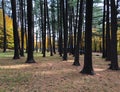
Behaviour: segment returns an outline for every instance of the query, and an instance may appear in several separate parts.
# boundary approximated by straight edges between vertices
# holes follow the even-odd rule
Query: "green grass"
[[[0,58],[5,58],[9,57],[7,58],[11,57],[11,59],[14,55],[14,52],[12,51],[8,51],[4,53],[0,50]],[[34,52],[34,56],[37,57],[42,57],[44,55],[40,52]],[[46,56],[50,56],[50,52],[46,52]],[[27,53],[24,53],[26,58],[27,54]]]
[[[4,52],[6,53],[0,52],[0,58],[13,57],[14,54],[13,51],[8,51],[10,52]]]

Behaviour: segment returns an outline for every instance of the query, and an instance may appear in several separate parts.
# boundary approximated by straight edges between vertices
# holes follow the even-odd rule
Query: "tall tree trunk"
[[[47,15],[47,19],[48,27],[49,35],[49,39],[50,51],[50,56],[53,56],[53,52],[51,39],[51,35],[50,24],[49,17],[48,4],[47,5],[47,10],[46,8]]]
[[[110,69],[114,70],[118,70],[119,68],[118,63],[118,59],[117,55],[118,57],[117,50],[117,8],[115,4],[115,0],[110,0],[111,2],[111,62]]]
[[[106,9],[105,8],[106,4],[105,6],[106,2],[105,4],[106,0],[104,0],[103,11],[103,17],[102,30],[102,58],[105,58],[106,56],[106,52],[105,48],[106,50],[105,43],[105,11]]]
[[[67,60],[67,51],[68,37],[68,0],[65,0],[65,5],[63,5],[63,19],[64,33],[64,46],[63,57],[63,61]],[[63,4],[64,4],[64,3],[63,2]]]
[[[21,44],[20,55],[23,56],[24,56],[24,22],[23,19],[24,21],[23,13],[24,15],[23,4],[23,0],[21,0],[20,4],[21,8]]]
[[[79,61],[79,57],[80,45],[82,32],[82,28],[83,18],[83,7],[84,3],[83,5],[83,0],[80,0],[80,4],[79,17],[78,30],[77,40],[77,44],[75,50],[75,57],[73,65],[79,66],[80,65]]]
[[[75,19],[74,28],[74,56],[75,54],[76,42],[76,37],[77,39],[76,34],[78,26],[78,16],[79,4],[79,2],[81,1],[77,0],[77,9],[75,17],[76,15]]]
[[[63,20],[62,22],[63,18],[63,12],[62,14],[63,8],[63,0],[60,0],[60,21],[59,34],[59,55],[62,56],[63,48],[63,41],[62,37],[63,31],[62,33],[63,27]]]
[[[94,52],[98,51],[97,50],[97,43],[95,39],[97,38],[94,38]]]
[[[93,4],[93,0],[86,0],[86,21],[85,26],[86,24],[85,28],[86,26],[85,33],[85,51],[84,62],[84,66],[81,72],[81,73],[86,74],[88,74],[93,75],[94,73],[92,63],[92,18]]]
[[[58,41],[58,44],[57,42],[58,48],[58,53],[60,51],[59,44],[59,38],[60,32],[59,34],[60,26],[60,0],[57,0],[57,27],[58,39],[57,37]]]
[[[110,49],[111,51],[110,42],[110,23],[109,16],[110,18],[109,13],[109,7],[110,3],[109,5],[109,0],[107,0],[107,10],[106,23],[106,61],[110,61],[111,54],[110,56],[111,52]]]
[[[26,63],[35,63],[34,56],[33,57],[33,52],[34,46],[32,45],[34,45],[33,41],[34,37],[33,27],[33,23],[32,10],[32,0],[27,0],[27,13],[28,27],[28,48],[27,59]]]
[[[43,57],[46,57],[46,12],[47,4],[47,0],[44,0],[44,22],[43,35]]]
[[[69,7],[69,29],[68,27],[69,31],[69,42],[68,46],[69,48],[69,52],[70,54],[74,54],[73,41],[73,18],[74,20],[73,16],[74,10],[72,5],[71,7],[69,2],[68,6],[69,5],[68,9]]]
[[[39,34],[38,30],[36,30],[36,52],[38,52],[38,34]]]
[[[54,6],[55,2],[56,1],[52,0],[51,5],[52,18],[52,27],[53,39],[53,50],[54,54],[56,54],[55,47],[55,8],[54,10],[55,6],[55,4]]]
[[[16,10],[16,0],[11,0],[12,11],[13,23],[13,29],[14,43],[14,55],[13,59],[19,59],[20,58],[19,55],[19,43],[18,30],[17,25],[18,27],[17,23]]]
[[[40,0],[40,9],[41,21],[41,27],[42,39],[41,43],[42,51],[43,54],[43,38],[44,40],[43,36],[44,24],[44,19],[43,14],[44,16],[43,11],[43,0]]]
[[[3,16],[3,27],[4,33],[3,46],[3,52],[6,52],[7,45],[7,41],[6,34],[7,36],[6,31],[6,24],[5,11],[5,4],[4,0],[2,0],[2,4]]]

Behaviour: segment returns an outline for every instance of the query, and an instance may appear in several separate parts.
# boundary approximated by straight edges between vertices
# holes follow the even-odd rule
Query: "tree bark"
[[[110,19],[109,13],[110,15],[109,11],[109,7],[110,3],[109,5],[109,0],[106,1],[107,5],[107,10],[106,23],[106,61],[110,61],[111,53],[110,49],[111,51],[110,42],[110,22],[109,17]]]
[[[19,59],[20,58],[19,55],[19,43],[18,30],[17,25],[18,27],[17,23],[16,10],[16,0],[11,0],[12,11],[13,23],[13,29],[14,43],[14,55],[13,59]]]
[[[24,15],[23,4],[23,0],[21,0],[20,4],[21,10],[21,45],[20,54],[23,58],[24,54],[24,20],[23,13]]]
[[[81,72],[81,73],[86,74],[94,75],[94,73],[92,63],[92,18],[93,4],[93,0],[87,0],[86,3],[86,21],[85,26],[86,24],[85,28],[86,26],[85,33],[85,51],[84,62],[84,66]]]
[[[104,0],[103,13],[103,17],[102,30],[103,34],[102,32],[102,58],[105,58],[106,56],[106,51],[105,48],[106,50],[105,43],[105,6],[106,2],[105,4],[106,0]]]
[[[73,65],[79,66],[80,65],[79,61],[79,57],[80,45],[81,39],[82,31],[83,17],[83,4],[84,6],[83,2],[85,1],[81,0],[80,3],[79,17],[78,28],[77,42],[77,44],[75,50],[75,57]]]
[[[68,39],[68,2],[69,1],[65,0],[65,6],[63,2],[63,19],[64,33],[64,46],[63,57],[63,61],[66,61],[68,57],[67,56],[67,51],[68,47],[67,49]]]
[[[28,48],[27,59],[26,63],[35,63],[35,62],[33,54],[34,45],[33,41],[34,37],[33,27],[33,23],[32,10],[32,0],[27,0],[27,13],[28,27]]]
[[[52,2],[51,7],[52,16],[51,14],[52,17],[52,27],[53,39],[53,50],[54,54],[56,54],[55,47],[55,8],[54,10],[55,6],[55,4],[54,6],[55,2],[56,1],[52,0],[51,4]]]
[[[46,8],[47,12],[46,10],[47,14],[47,22],[48,26],[49,38],[50,51],[50,56],[53,56],[53,51],[51,39],[51,35],[50,24],[49,17],[48,4],[47,5],[47,10]],[[52,13],[52,12],[51,11],[51,13]]]
[[[76,42],[77,35],[76,34],[78,26],[78,16],[79,4],[79,0],[77,0],[77,9],[75,17],[76,15],[75,19],[74,28],[74,57],[75,55]]]
[[[41,47],[42,51],[42,55],[43,53],[43,38],[44,40],[43,36],[44,24],[44,19],[43,14],[44,16],[43,11],[43,0],[40,0],[40,10],[41,22],[41,28],[42,38],[41,45],[42,49]]]
[[[60,0],[60,21],[59,34],[59,54],[62,58],[63,48],[63,40],[62,36],[63,32],[63,12],[62,14],[63,10],[63,0]]]
[[[111,60],[110,69],[115,70],[119,70],[118,62],[118,58],[117,55],[118,57],[117,50],[117,8],[115,4],[115,0],[111,0]]]
[[[7,37],[6,30],[6,23],[5,10],[5,4],[4,0],[2,0],[2,4],[3,16],[3,29],[4,33],[3,46],[3,52],[6,52],[7,46],[7,39],[6,35]]]

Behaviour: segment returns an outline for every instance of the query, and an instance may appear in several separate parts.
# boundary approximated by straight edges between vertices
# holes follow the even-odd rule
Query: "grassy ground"
[[[72,66],[73,61],[73,57],[71,56],[70,55],[68,61],[62,61],[62,59],[57,55],[56,55],[52,57],[48,56],[45,58],[44,58],[39,54],[35,54],[35,59],[37,63],[33,64],[25,64],[26,58],[27,57],[24,57],[18,60],[13,60],[12,57],[13,52],[10,52],[6,54],[0,53],[0,92],[119,92],[120,88],[120,71],[113,71],[106,69],[110,66],[108,66],[109,62],[105,62],[105,60],[103,59],[101,59],[101,55],[98,53],[94,53],[93,56],[93,64],[96,75],[92,76],[88,75],[83,75],[79,73],[81,70],[83,66],[83,56],[80,57],[80,60],[81,66],[78,67]]]

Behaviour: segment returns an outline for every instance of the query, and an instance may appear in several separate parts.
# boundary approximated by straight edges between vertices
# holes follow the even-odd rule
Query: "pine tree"
[[[28,46],[27,51],[28,49],[27,55],[27,59],[26,63],[35,63],[34,57],[33,54],[34,45],[33,47],[34,43],[33,41],[34,37],[33,28],[33,24],[32,11],[32,0],[27,0],[27,14],[28,28],[28,44],[27,48]]]

